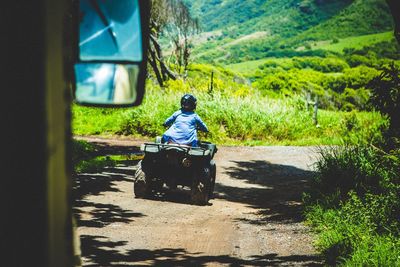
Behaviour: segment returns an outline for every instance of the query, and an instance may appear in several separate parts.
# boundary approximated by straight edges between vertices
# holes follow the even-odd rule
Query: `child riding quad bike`
[[[145,155],[143,160],[139,163],[138,168],[135,174],[134,185],[135,197],[142,198],[148,196],[153,192],[161,190],[164,184],[173,189],[178,185],[187,186],[191,188],[191,200],[193,204],[205,205],[212,196],[215,184],[216,170],[216,166],[213,158],[217,150],[216,145],[208,142],[199,142],[197,139],[197,129],[208,132],[207,126],[194,111],[196,107],[197,101],[193,95],[185,94],[181,100],[181,109],[177,111],[165,121],[164,126],[171,126],[164,134],[161,138],[157,138],[155,143],[144,143],[141,148]]]
[[[145,153],[144,159],[139,164],[135,174],[134,185],[134,193],[137,198],[144,198],[150,196],[150,194],[160,191],[165,184],[171,189],[175,188],[179,185],[190,187],[191,203],[199,205],[204,205],[208,203],[208,200],[212,198],[215,184],[216,174],[216,165],[213,158],[217,150],[216,145],[206,142],[200,142],[198,147],[193,147],[176,144],[165,144],[154,142],[156,143],[146,143],[141,146],[141,150]]]

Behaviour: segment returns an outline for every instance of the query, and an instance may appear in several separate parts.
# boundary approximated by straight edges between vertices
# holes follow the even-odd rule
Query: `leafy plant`
[[[400,69],[392,63],[389,67],[384,67],[383,71],[379,76],[371,80],[368,86],[372,91],[371,101],[372,105],[376,107],[380,112],[388,116],[390,121],[390,127],[393,135],[398,137],[400,134]]]
[[[109,157],[101,156],[97,156],[97,151],[93,145],[85,141],[79,140],[74,139],[72,143],[72,161],[73,167],[75,172],[79,173],[86,172],[96,172],[101,170],[107,166],[115,166],[115,161]]]
[[[93,145],[87,142],[73,139],[71,147],[72,161],[73,164],[75,165],[79,162],[83,160],[89,159],[94,156],[95,152],[95,149]]]
[[[317,246],[326,259],[326,263],[330,265],[342,264],[347,265],[376,266],[395,266],[399,264],[400,256],[399,244],[400,228],[400,195],[399,152],[393,151],[388,153],[371,146],[344,146],[321,151],[321,158],[316,167],[316,174],[313,181],[312,190],[303,196],[307,206],[306,211],[307,220],[318,233]],[[350,117],[348,124],[349,128],[355,128],[356,120]]]
[[[74,167],[74,171],[78,173],[94,173],[102,171],[104,168],[108,167],[112,167],[116,165],[115,161],[108,157],[100,156],[102,157],[96,157],[85,160],[79,161]]]

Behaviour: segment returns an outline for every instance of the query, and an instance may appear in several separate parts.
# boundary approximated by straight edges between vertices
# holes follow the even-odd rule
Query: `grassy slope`
[[[388,32],[351,37],[341,38],[343,39],[337,39],[337,43],[333,43],[330,41],[325,41],[315,42],[311,47],[312,50],[318,49],[342,53],[344,48],[353,48],[357,49],[384,41],[389,41],[394,38],[393,31]],[[245,61],[240,63],[230,64],[226,65],[226,68],[230,70],[235,72],[240,73],[246,76],[253,76],[258,69],[259,71],[259,66],[263,65],[265,62],[273,60],[278,63],[287,61],[291,60],[287,58],[264,58],[264,59]]]
[[[205,9],[202,18],[209,25],[207,29],[216,29],[220,27],[224,34],[216,39],[211,39],[195,48],[193,55],[200,61],[208,62],[218,58],[223,61],[246,61],[246,58],[262,58],[269,52],[278,50],[283,46],[295,49],[307,42],[312,42],[324,40],[332,40],[332,38],[341,38],[378,33],[391,30],[393,26],[392,18],[384,0],[329,1],[283,1],[273,0],[265,2],[259,5],[259,10],[263,10],[262,16],[257,14],[247,21],[242,21],[243,14],[255,7],[255,1],[244,1],[235,8],[231,8],[235,0],[227,0],[214,5],[212,11],[206,10],[212,6],[203,3],[194,4],[198,10]],[[223,45],[234,42],[244,36],[260,31],[267,32],[266,36],[229,46]],[[213,18],[208,18],[209,14],[214,14]]]
[[[353,48],[358,49],[370,45],[384,41],[390,41],[394,36],[393,31],[388,31],[390,32],[385,32],[381,33],[365,35],[360,36],[350,37],[339,39],[337,43],[328,42],[324,42],[316,43],[316,45],[311,47],[314,49],[321,49],[341,53],[344,48]]]
[[[236,0],[215,0],[213,1],[191,0],[184,1],[189,5],[193,16],[198,17],[202,26],[205,31],[209,31],[217,29],[225,29],[233,27],[241,33],[248,33],[260,31],[264,28],[275,33],[281,33],[283,28],[290,25],[298,26],[303,26],[308,28],[313,24],[317,24],[330,18],[347,6],[352,2],[348,0],[330,1],[321,0],[317,1],[302,0],[304,1],[292,0],[285,1],[275,0],[266,1],[262,0],[250,0],[246,1]],[[304,19],[301,21],[296,20],[300,17]]]
[[[246,76],[253,76],[258,69],[259,71],[259,66],[261,66],[266,62],[272,60],[278,62],[283,62],[291,59],[281,58],[266,58],[264,59],[255,60],[240,62],[242,63],[229,64],[225,66],[228,69],[235,72],[240,73]]]
[[[391,14],[385,2],[386,1],[372,0],[357,0],[345,9],[339,12],[336,16],[329,20],[320,23],[314,27],[307,30],[299,34],[295,39],[305,41],[315,39],[323,39],[328,40],[337,37],[342,38],[352,36],[365,35],[371,33],[377,33],[391,30],[393,28],[393,24]]]

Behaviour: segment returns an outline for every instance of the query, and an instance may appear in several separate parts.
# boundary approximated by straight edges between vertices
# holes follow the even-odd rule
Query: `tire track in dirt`
[[[106,169],[100,174],[76,174],[75,199],[75,213],[78,218],[78,232],[81,237],[83,266],[319,266],[320,262],[312,245],[313,239],[308,229],[302,222],[301,192],[306,188],[311,174],[310,166],[316,159],[315,147],[220,147],[216,156],[217,168],[217,181],[214,199],[210,201],[210,205],[201,207],[189,204],[188,192],[183,190],[158,196],[151,200],[135,199],[132,188],[132,178],[137,161],[121,160],[117,167]],[[140,140],[124,139],[80,138],[91,142],[97,146],[100,154],[124,154],[137,153]]]

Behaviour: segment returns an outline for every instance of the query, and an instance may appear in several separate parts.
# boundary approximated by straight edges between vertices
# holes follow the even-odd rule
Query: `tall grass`
[[[307,206],[306,213],[307,220],[315,229],[318,233],[318,239],[316,245],[325,257],[327,264],[332,265],[340,264],[353,266],[399,266],[400,262],[400,171],[399,151],[394,151],[387,153],[370,146],[344,146],[321,151],[321,158],[316,167],[316,174],[313,181],[312,190],[305,194],[304,199]]]
[[[252,91],[244,96],[229,90],[216,88],[211,94],[204,89],[183,88],[171,86],[165,90],[154,86],[148,86],[144,101],[139,107],[124,109],[97,109],[77,106],[73,106],[73,130],[76,135],[109,135],[127,135],[153,137],[160,135],[165,131],[162,125],[166,118],[179,108],[180,99],[185,91],[194,93],[198,99],[198,107],[196,111],[211,130],[207,135],[201,134],[201,137],[220,144],[245,144],[249,145],[288,144],[306,145],[317,144],[339,144],[343,136],[359,136],[363,139],[377,138],[376,132],[385,122],[378,113],[367,113],[357,112],[352,119],[353,128],[349,129],[348,122],[348,112],[319,111],[319,124],[317,128],[313,123],[311,111],[306,111],[304,101],[300,98],[272,99]]]

